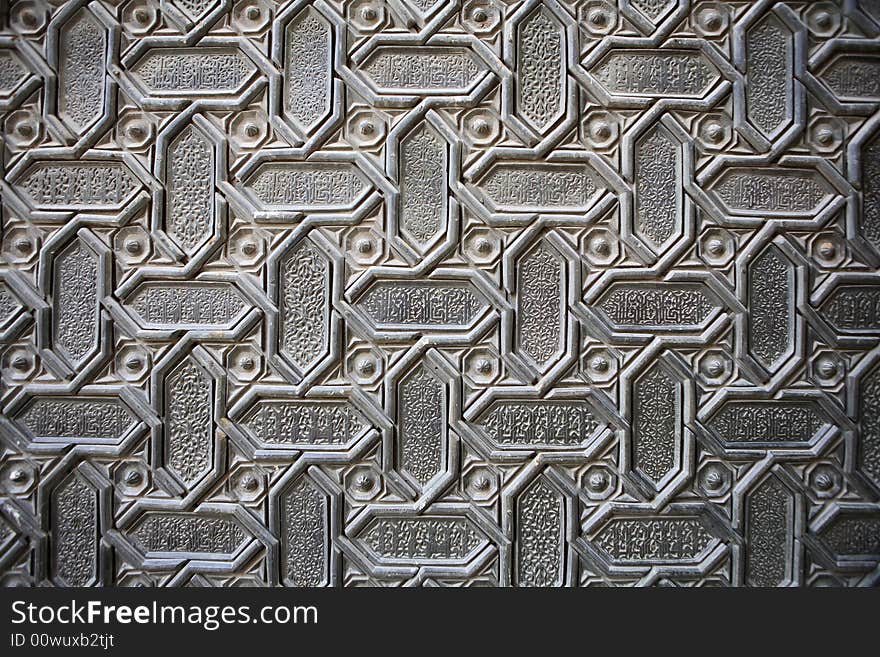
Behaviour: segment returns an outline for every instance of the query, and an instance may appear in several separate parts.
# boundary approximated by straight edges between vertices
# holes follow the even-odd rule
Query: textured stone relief
[[[880,583],[880,13],[871,1],[551,0],[11,0],[0,12],[0,586],[871,586]]]

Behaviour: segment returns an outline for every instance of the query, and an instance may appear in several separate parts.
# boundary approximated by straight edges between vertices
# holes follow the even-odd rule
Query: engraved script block
[[[613,95],[653,97],[702,97],[720,78],[720,72],[698,52],[669,50],[634,50],[630,51],[612,51],[595,65],[591,71],[601,86]]]
[[[390,564],[399,563],[409,563],[424,564],[465,561],[488,542],[485,536],[477,529],[469,518],[433,516],[408,518],[375,518],[356,538],[375,556]]]
[[[415,94],[428,96],[435,94],[462,93],[471,88],[483,71],[483,66],[471,52],[462,48],[424,46],[416,48],[384,46],[376,49],[360,67],[362,74],[375,84],[379,92],[387,94]]]
[[[744,401],[726,402],[709,422],[709,427],[725,444],[747,449],[753,447],[780,447],[805,445],[810,443],[819,431],[828,425],[826,417],[814,402],[807,402],[758,400],[748,402]]]
[[[371,286],[356,303],[380,328],[438,330],[468,327],[488,306],[468,283],[449,282],[379,281]]]
[[[711,186],[712,193],[717,197],[724,208],[732,214],[808,217],[816,213],[824,202],[831,197],[833,190],[815,171],[795,169],[755,170],[739,168],[731,168],[723,173]]]
[[[145,327],[159,329],[167,328],[182,329],[196,329],[207,326],[215,328],[229,327],[241,318],[248,309],[248,304],[239,292],[229,283],[147,283],[140,287],[127,302],[128,307],[141,319]]]
[[[880,58],[876,55],[855,55],[845,54],[834,59],[819,76],[826,83],[835,96],[842,100],[875,100],[880,99],[880,81],[877,76],[880,71]]]
[[[367,421],[349,403],[332,401],[260,400],[243,416],[242,425],[256,441],[267,446],[286,446],[303,449],[318,449],[344,446],[362,435],[369,427]]]
[[[674,517],[641,517],[633,518],[621,517],[613,518],[602,527],[593,539],[593,544],[606,555],[614,564],[643,564],[684,563],[698,561],[701,557],[714,542],[714,538],[698,518]]]
[[[235,49],[220,47],[193,47],[189,48],[166,48],[151,50],[132,66],[131,72],[136,82],[150,95],[158,97],[188,97],[237,95],[256,72],[254,64],[240,52]]]
[[[836,288],[820,308],[822,314],[834,328],[841,332],[876,332],[880,327],[880,286],[872,286],[868,285],[852,286],[843,285]]]
[[[364,177],[353,165],[332,163],[284,163],[286,164],[263,165],[250,178],[246,186],[259,208],[271,210],[304,211],[351,209],[366,194],[370,186]]]
[[[596,307],[607,319],[611,325],[622,330],[686,330],[700,326],[720,307],[711,293],[698,285],[671,283],[642,283],[624,284],[615,284],[598,300]]]
[[[481,180],[478,185],[491,209],[504,212],[583,212],[589,209],[597,199],[604,187],[590,166],[585,164],[551,164],[533,165],[525,163],[496,164]]]
[[[171,556],[216,557],[234,555],[251,538],[236,518],[229,516],[206,513],[202,514],[183,512],[166,513],[162,512],[146,512],[128,532],[134,544],[148,557]]]
[[[92,397],[82,394],[75,397],[48,396],[35,398],[29,402],[14,417],[15,422],[31,437],[36,440],[60,441],[67,443],[116,442],[126,434],[136,424],[136,419],[129,409],[117,399],[112,398]]]
[[[588,440],[600,424],[587,402],[569,401],[494,401],[479,417],[478,425],[491,441],[501,447],[522,448],[526,447],[547,448],[573,448]]]
[[[118,210],[131,200],[141,185],[125,165],[119,162],[78,160],[74,161],[40,162],[31,167],[15,185],[36,209],[67,211],[74,210]]]
[[[871,559],[876,559],[876,555],[880,552],[880,516],[866,512],[843,512],[838,514],[836,518],[821,530],[819,534],[820,539],[831,551],[837,558],[860,557]]]

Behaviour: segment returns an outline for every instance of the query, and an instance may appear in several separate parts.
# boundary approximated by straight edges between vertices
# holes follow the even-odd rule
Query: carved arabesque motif
[[[4,4],[0,46],[0,586],[683,586],[876,586],[880,578],[880,11],[866,0],[811,2],[476,0],[358,0],[338,2],[179,0],[80,3],[15,0]]]

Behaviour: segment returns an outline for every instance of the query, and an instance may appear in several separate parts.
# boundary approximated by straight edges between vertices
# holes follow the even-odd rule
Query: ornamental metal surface
[[[5,586],[867,586],[880,577],[880,3],[668,0],[16,0],[0,4],[0,196],[0,583]]]

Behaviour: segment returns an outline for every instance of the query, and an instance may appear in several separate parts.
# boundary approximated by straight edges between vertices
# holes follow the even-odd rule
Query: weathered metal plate
[[[2,585],[295,586],[865,586],[880,581],[880,16],[876,2],[727,2],[675,0],[323,0],[11,1],[0,19],[0,123],[2,127],[0,298],[0,579]]]

